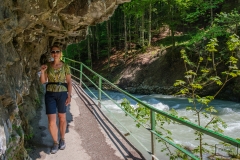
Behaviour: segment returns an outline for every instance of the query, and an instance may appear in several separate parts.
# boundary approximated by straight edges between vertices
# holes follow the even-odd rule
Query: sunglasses
[[[60,52],[60,50],[53,50],[52,49],[51,54],[57,53],[58,55]]]

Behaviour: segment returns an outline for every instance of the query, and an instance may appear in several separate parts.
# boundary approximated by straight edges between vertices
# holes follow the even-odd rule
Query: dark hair
[[[39,61],[40,65],[46,64],[48,61],[47,55],[46,54],[42,54]]]
[[[50,51],[54,48],[59,48],[61,52],[61,47],[57,45],[54,45],[50,47]]]

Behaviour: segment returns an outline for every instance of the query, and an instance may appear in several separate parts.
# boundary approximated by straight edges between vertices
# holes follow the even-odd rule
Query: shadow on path
[[[85,92],[75,81],[74,84],[74,88],[80,98],[88,109],[88,112],[91,112],[94,116],[101,128],[105,134],[105,137],[109,138],[109,139],[114,147],[121,155],[120,157],[122,157],[127,160],[128,159],[139,160],[143,160],[145,159],[139,151],[124,137],[121,133],[110,121],[104,114],[98,106]],[[88,147],[89,143],[89,141],[84,142],[86,141],[83,140],[83,146],[87,146],[83,148],[89,148],[89,151],[87,150],[88,153],[94,152],[95,148],[89,147]],[[89,132],[93,132],[91,130],[94,128],[89,122],[84,129],[89,128]],[[92,136],[91,141],[97,141],[100,137],[95,136],[95,138],[93,137]],[[99,152],[104,152],[104,147],[103,150],[96,147],[96,153],[97,151],[102,150]],[[109,154],[109,149],[106,154]],[[93,158],[94,155],[89,155]],[[98,156],[94,158],[100,158],[99,156]],[[101,158],[106,158],[107,157],[103,157]]]

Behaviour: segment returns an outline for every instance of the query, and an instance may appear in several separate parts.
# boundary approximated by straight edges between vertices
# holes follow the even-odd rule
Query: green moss
[[[32,139],[34,135],[33,133],[28,133],[30,134],[25,134],[24,137],[24,139],[28,141]]]
[[[40,105],[41,105],[40,97],[36,97],[35,102],[37,103],[35,104],[39,106]]]
[[[24,142],[21,138],[20,140],[17,144],[16,141],[16,135],[11,135],[11,140],[12,138],[11,142],[9,142],[7,151],[6,152],[6,156],[8,160],[21,160],[26,159],[25,157],[27,156],[26,151],[24,147]]]
[[[13,123],[12,128],[15,132],[16,131],[17,134],[21,137],[22,137],[23,133],[21,126],[18,126],[14,124]]]

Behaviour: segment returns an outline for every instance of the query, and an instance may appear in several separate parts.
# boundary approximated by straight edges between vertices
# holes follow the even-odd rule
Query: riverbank
[[[155,94],[172,95],[180,91],[172,85],[178,80],[185,80],[185,72],[186,72],[183,61],[180,56],[180,49],[182,48],[176,47],[175,49],[169,48],[153,47],[149,47],[145,51],[141,52],[137,50],[129,51],[126,59],[123,51],[117,51],[111,54],[109,62],[109,69],[108,66],[108,62],[107,58],[95,60],[93,63],[93,70],[117,85],[121,88],[133,94]],[[236,102],[240,102],[240,78],[236,78],[226,83],[226,85],[218,95],[215,99],[224,100],[228,100]],[[215,95],[216,91],[222,86],[215,84],[213,84],[201,90],[199,94],[208,96],[211,95]]]

